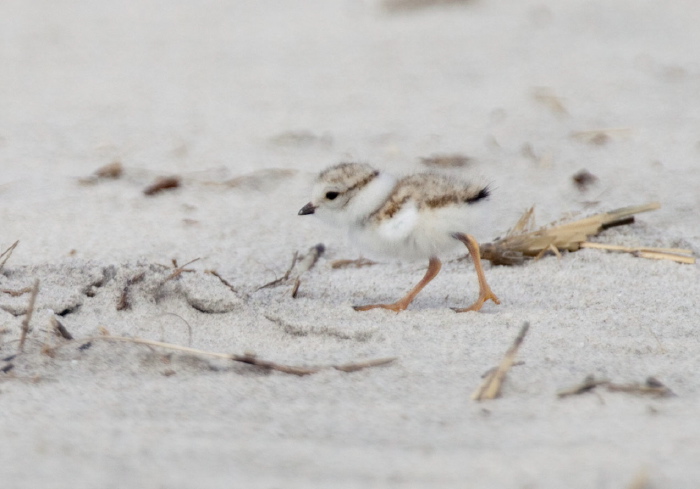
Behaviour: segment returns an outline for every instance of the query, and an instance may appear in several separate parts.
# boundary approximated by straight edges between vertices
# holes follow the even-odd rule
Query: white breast
[[[479,231],[485,219],[484,210],[479,206],[463,205],[437,209],[423,208],[419,210],[417,204],[409,201],[393,216],[376,224],[356,225],[350,227],[350,238],[363,253],[370,257],[387,259],[422,260],[435,256],[440,257],[464,246],[452,237],[452,233],[459,232],[480,235]]]

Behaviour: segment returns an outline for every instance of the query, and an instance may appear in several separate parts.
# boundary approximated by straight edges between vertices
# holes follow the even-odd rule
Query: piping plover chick
[[[478,243],[474,237],[465,233],[475,221],[489,195],[489,189],[436,173],[419,173],[399,179],[365,164],[353,163],[342,163],[322,171],[318,176],[313,188],[311,201],[299,211],[299,215],[314,214],[329,224],[346,228],[352,241],[371,256],[413,260],[426,258],[429,262],[428,269],[421,281],[401,299],[394,303],[356,306],[356,310],[363,311],[376,308],[389,309],[398,312],[406,309],[421,290],[439,273],[441,266],[440,256],[463,243],[473,258],[480,289],[478,298],[470,307],[453,309],[458,312],[478,311],[487,300],[501,303],[487,283],[481,263]]]

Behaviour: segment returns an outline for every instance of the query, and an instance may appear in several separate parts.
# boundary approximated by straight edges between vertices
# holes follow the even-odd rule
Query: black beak
[[[316,207],[310,202],[303,207],[302,207],[298,213],[298,215],[305,215],[314,214]]]

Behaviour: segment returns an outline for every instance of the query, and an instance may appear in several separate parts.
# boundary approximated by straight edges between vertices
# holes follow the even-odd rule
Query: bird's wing
[[[407,202],[401,209],[392,216],[379,224],[377,230],[378,234],[384,239],[388,241],[399,241],[407,238],[414,230],[419,218],[419,214],[417,206],[411,202]]]

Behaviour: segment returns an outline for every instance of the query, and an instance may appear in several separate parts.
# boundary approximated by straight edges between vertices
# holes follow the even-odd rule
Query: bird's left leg
[[[471,306],[464,308],[453,308],[456,312],[479,311],[486,301],[491,300],[497,304],[500,304],[500,300],[492,291],[486,280],[481,261],[479,248],[479,244],[473,236],[461,233],[455,233],[451,236],[465,244],[473,260],[479,283],[479,297]]]
[[[405,310],[423,288],[431,281],[432,281],[439,272],[441,268],[441,263],[439,259],[433,256],[429,261],[428,269],[421,280],[408,294],[398,301],[392,304],[380,304],[360,306],[355,306],[354,309],[358,311],[365,311],[376,308],[382,308],[391,310],[397,312]]]

